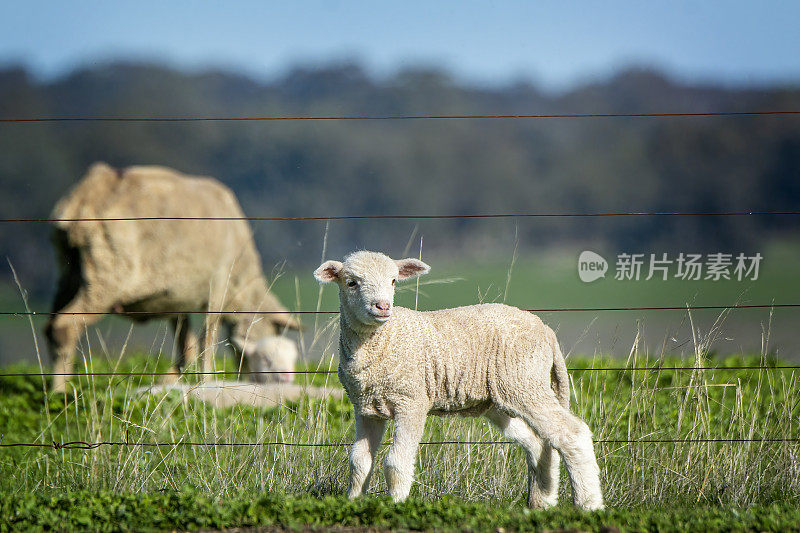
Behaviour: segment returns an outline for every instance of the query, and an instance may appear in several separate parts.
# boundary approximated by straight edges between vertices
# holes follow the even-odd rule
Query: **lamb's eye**
[[[397,280],[396,279],[392,279],[391,284],[394,286],[395,285]]]
[[[347,286],[351,288],[355,288],[358,286],[358,282],[355,280],[350,280],[347,282]]]

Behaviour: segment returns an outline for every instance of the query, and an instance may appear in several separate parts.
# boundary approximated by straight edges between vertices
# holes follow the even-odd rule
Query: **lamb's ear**
[[[430,266],[420,260],[412,258],[406,258],[408,259],[396,260],[395,262],[399,270],[399,279],[406,279],[412,277],[420,276],[426,274],[430,271]]]
[[[332,282],[338,280],[343,266],[341,262],[333,260],[329,260],[320,265],[314,272],[315,278],[320,282]]]

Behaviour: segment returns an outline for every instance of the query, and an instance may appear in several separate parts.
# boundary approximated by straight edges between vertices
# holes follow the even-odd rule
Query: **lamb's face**
[[[393,260],[384,254],[374,252],[360,251],[347,256],[343,263],[336,261],[327,261],[315,271],[315,277],[322,282],[335,282],[339,285],[341,303],[347,310],[350,316],[365,326],[378,326],[391,318],[394,298],[395,286],[398,280],[420,275],[429,272],[429,266],[416,259]]]
[[[393,260],[382,254],[360,252],[347,257],[343,265],[339,283],[341,300],[359,321],[366,325],[376,325],[384,322],[391,318],[395,285],[399,276],[399,269]]]

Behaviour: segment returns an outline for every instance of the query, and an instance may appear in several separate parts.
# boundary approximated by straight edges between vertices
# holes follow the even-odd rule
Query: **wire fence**
[[[218,376],[255,374],[256,375],[286,375],[330,375],[337,374],[338,370],[306,370],[284,371],[190,371],[178,372],[174,371],[152,372],[84,372],[72,373],[50,372],[20,372],[0,373],[0,377],[46,377],[63,376],[86,377],[157,377],[180,376]],[[568,368],[568,372],[650,372],[673,371],[748,371],[771,370],[800,370],[800,365],[749,365],[745,366],[674,366],[602,367]]]
[[[429,220],[474,219],[537,218],[591,218],[655,216],[659,217],[698,216],[718,217],[723,216],[800,216],[800,211],[782,210],[784,211],[719,211],[715,212],[641,211],[619,212],[569,213],[489,213],[467,214],[379,214],[312,216],[252,216],[230,217],[188,216],[147,216],[113,217],[57,218],[40,217],[28,218],[0,218],[0,223],[46,223],[71,222],[153,221],[324,221],[347,220]]]
[[[46,316],[57,315],[80,316],[84,315],[149,316],[162,316],[222,314],[261,315],[284,314],[319,315],[332,315],[339,314],[339,310],[301,310],[293,311],[229,310],[217,311],[213,310],[157,311],[117,311],[112,310],[108,311],[4,311],[0,312],[0,316]],[[672,306],[639,306],[617,307],[577,307],[555,308],[536,308],[524,309],[528,312],[588,312],[611,311],[648,311],[701,310],[754,309],[781,308],[800,308],[800,303],[771,303],[767,304],[698,305]]]
[[[95,450],[105,446],[157,448],[166,447],[195,446],[244,447],[276,447],[281,446],[306,448],[313,447],[350,447],[353,443],[301,443],[276,441],[262,442],[211,442],[189,441],[155,442],[109,441],[93,442],[79,441],[59,442],[46,443],[0,443],[0,448],[31,448],[61,450]],[[750,439],[742,438],[715,439],[711,438],[691,439],[597,439],[592,442],[596,444],[695,444],[718,443],[730,444],[743,443],[783,443],[800,444],[800,437],[794,438],[754,438]],[[518,444],[513,441],[504,440],[500,441],[477,441],[443,440],[441,441],[423,441],[418,444],[422,446],[449,445],[485,446]],[[381,446],[390,446],[393,442],[382,442]]]
[[[592,114],[492,114],[470,115],[375,115],[341,116],[162,117],[150,116],[78,117],[22,117],[0,118],[0,124],[84,122],[223,122],[246,121],[435,120],[502,119],[580,119],[603,118],[672,118],[754,116],[799,116],[800,110],[766,110],[758,111]],[[660,217],[691,216],[798,216],[800,211],[725,211],[721,212],[608,212],[586,213],[500,213],[478,214],[386,215],[210,217],[172,217],[168,216],[91,218],[1,218],[0,223],[28,223],[199,220],[211,221],[317,221],[381,219],[394,220],[535,218],[585,218],[653,216]],[[104,447],[141,447],[154,448],[188,446],[256,447],[349,447],[352,443],[242,442],[202,442],[177,440],[170,442],[103,441],[96,442],[78,441],[39,443],[28,442],[0,443],[0,448],[24,448],[91,451]],[[761,304],[658,306],[542,308],[527,310],[531,312],[583,312],[752,309],[759,308],[798,308],[798,302]],[[799,370],[800,365],[716,366],[668,366],[581,368],[570,368],[570,372],[589,372],[732,371]],[[777,443],[800,444],[800,437],[762,437],[758,438],[647,439],[596,439],[594,444],[696,444]],[[180,372],[87,372],[78,374],[49,372],[28,373],[22,372],[0,373],[0,377],[105,376],[147,377],[185,375],[240,375],[239,371]],[[0,316],[105,315],[154,315],[154,312],[77,312],[1,311]],[[212,314],[338,314],[338,311],[241,311],[188,310],[167,313],[171,315]],[[472,441],[443,440],[420,442],[422,446],[437,445],[509,445],[514,441]],[[248,374],[335,374],[338,370],[308,370],[287,372],[269,371],[255,371]]]
[[[329,443],[305,443],[276,441],[254,442],[216,442],[175,440],[167,442],[103,441],[96,442],[76,441],[43,443],[39,442],[24,442],[0,443],[0,448],[30,448],[42,450],[75,450],[92,451],[104,447],[132,447],[151,448],[196,446],[213,447],[278,447],[313,448],[350,447],[352,443],[343,442]],[[594,443],[600,445],[608,444],[617,445],[669,444],[681,445],[696,444],[731,444],[756,443],[761,445],[778,443],[796,445],[800,444],[800,437],[757,437],[753,438],[665,438],[617,439],[594,439]],[[671,366],[607,367],[569,368],[568,372],[604,372],[621,371],[640,372],[681,371],[746,371],[769,370],[800,370],[800,365],[753,365],[720,367],[712,366],[693,366],[681,367]],[[133,377],[190,375],[194,376],[209,375],[237,375],[242,373],[235,371],[199,371],[177,372],[90,372],[74,374],[46,372],[34,373],[1,373],[0,377],[15,377],[32,376],[37,377],[60,376],[122,376]],[[508,445],[517,443],[507,440],[492,441],[472,440],[421,441],[420,446],[447,445],[479,446]],[[287,372],[273,371],[255,371],[250,374],[335,374],[338,370],[308,370]],[[390,446],[392,442],[383,442],[382,446]],[[235,387],[235,381],[230,384]]]
[[[497,119],[575,119],[598,118],[669,118],[757,116],[793,116],[800,115],[799,110],[754,110],[750,111],[687,112],[639,113],[604,113],[544,114],[457,114],[445,115],[441,114],[395,115],[353,115],[279,116],[110,116],[56,117],[20,117],[0,118],[0,123],[9,124],[70,122],[228,122],[251,121],[329,121],[352,120],[442,120]]]

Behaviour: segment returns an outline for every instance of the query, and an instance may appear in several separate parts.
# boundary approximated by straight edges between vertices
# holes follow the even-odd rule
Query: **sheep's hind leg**
[[[511,417],[499,411],[492,409],[485,414],[486,418],[491,422],[502,432],[505,437],[518,443],[525,450],[528,469],[528,506],[534,508],[546,508],[556,505],[558,500],[559,456],[549,443],[542,441],[521,418]]]
[[[560,405],[555,396],[543,398],[528,398],[503,405],[504,410],[510,411],[524,419],[537,435],[558,450],[565,462],[573,490],[574,503],[585,510],[595,510],[604,508],[600,485],[599,470],[594,452],[591,431],[586,424],[567,409]]]
[[[220,322],[219,314],[215,312],[210,312],[205,315],[204,326],[202,340],[202,350],[199,355],[200,361],[201,382],[206,382],[211,381],[214,377],[217,335]],[[222,306],[219,306],[211,309],[218,309]]]
[[[350,482],[348,490],[348,498],[353,499],[359,497],[364,489],[368,488],[373,469],[375,456],[380,446],[385,431],[386,421],[379,419],[366,417],[357,414],[355,419],[356,437],[350,455]]]
[[[197,355],[197,339],[192,331],[187,315],[181,315],[172,319],[171,322],[176,344],[176,352],[172,367],[169,374],[162,379],[162,383],[169,384],[177,382],[181,374],[187,366],[191,365],[195,362]]]

